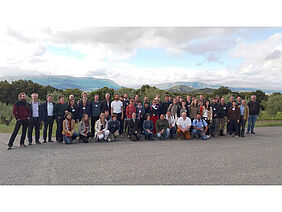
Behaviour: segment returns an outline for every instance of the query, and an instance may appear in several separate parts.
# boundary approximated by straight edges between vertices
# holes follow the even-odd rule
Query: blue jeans
[[[206,134],[202,135],[203,131],[198,130],[194,129],[192,131],[192,137],[195,138],[196,136],[197,135],[201,137],[203,139],[201,140],[206,140],[207,138]]]
[[[168,138],[170,134],[170,130],[168,127],[167,130],[166,128],[162,134],[161,135],[158,131],[157,135],[159,138],[163,136],[164,136],[165,139],[169,139]]]
[[[63,138],[66,144],[72,144],[72,140],[74,140],[80,135],[76,132],[74,132],[72,137],[69,137],[65,135],[63,135]]]
[[[254,132],[255,124],[256,121],[258,117],[258,115],[249,115],[248,121],[248,125],[247,132]]]

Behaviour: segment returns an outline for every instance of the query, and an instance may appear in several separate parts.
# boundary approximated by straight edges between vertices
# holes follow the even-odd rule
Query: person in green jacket
[[[158,138],[161,139],[163,138],[168,139],[168,138],[170,134],[169,124],[167,118],[166,120],[164,114],[161,114],[160,117],[160,119],[158,119],[155,125]]]
[[[64,103],[64,96],[60,95],[59,98],[59,100],[57,104],[55,104],[54,109],[54,115],[56,119],[57,126],[56,135],[56,140],[58,143],[62,143],[63,141],[63,137],[62,133],[63,127],[63,123],[65,114],[67,111],[67,104]]]

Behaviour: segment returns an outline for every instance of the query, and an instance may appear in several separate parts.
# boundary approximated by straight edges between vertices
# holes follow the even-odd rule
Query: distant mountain
[[[112,88],[116,90],[121,88],[121,86],[114,82],[114,81],[106,79],[100,79],[88,77],[77,77],[65,76],[45,75],[41,75],[39,76],[16,76],[4,77],[0,78],[0,80],[6,80],[10,82],[12,81],[21,79],[26,80],[31,80],[36,83],[46,86],[50,85],[51,86],[60,89],[77,88],[84,91],[91,91],[99,89],[105,87]]]
[[[183,85],[176,85],[178,86],[174,86],[168,89],[165,89],[172,92],[176,92],[191,93],[202,93],[200,92],[210,94],[212,93],[214,89],[212,88],[203,88],[197,89],[189,86]]]
[[[166,89],[166,90],[176,86],[186,86],[196,89],[213,88],[215,89],[221,87],[221,85],[210,85],[205,83],[199,82],[186,82],[182,81],[184,82],[180,82],[166,83],[159,84],[153,85],[156,87],[160,89]]]
[[[201,91],[203,92],[205,91],[210,92],[210,90],[205,90],[208,89],[216,89],[224,85],[213,85],[200,82],[175,82],[173,83],[165,83],[153,85],[156,87],[160,89],[171,90],[179,90],[179,92],[194,92],[198,89],[206,89]],[[237,87],[230,87],[228,88],[235,92],[248,92],[252,91],[261,90],[267,93],[281,92],[281,90],[273,90],[257,88],[253,88]],[[200,90],[197,91],[200,92]]]

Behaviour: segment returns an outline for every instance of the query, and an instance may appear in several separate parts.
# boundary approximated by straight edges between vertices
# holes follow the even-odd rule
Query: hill
[[[42,75],[38,76],[16,76],[4,77],[0,78],[0,80],[6,80],[9,82],[21,79],[26,80],[31,80],[36,83],[46,86],[51,86],[60,89],[77,88],[84,91],[92,91],[105,87],[112,88],[116,90],[121,88],[121,86],[114,82],[114,81],[106,79],[100,79],[89,77],[77,77],[65,76],[45,75]]]

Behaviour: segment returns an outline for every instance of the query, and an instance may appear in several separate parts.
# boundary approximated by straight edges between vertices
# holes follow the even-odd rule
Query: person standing
[[[251,98],[251,100],[248,104],[249,109],[249,113],[248,124],[247,133],[248,135],[251,130],[251,134],[255,134],[254,130],[255,126],[255,123],[257,119],[260,112],[260,106],[259,102],[256,101],[256,97],[254,94]]]
[[[216,136],[214,135],[219,135],[219,132],[218,127],[219,123],[218,114],[220,109],[219,104],[218,102],[217,104],[217,98],[213,98],[211,106],[212,106],[212,111],[213,109],[212,115],[212,119],[211,132],[211,136],[214,137]]]
[[[26,147],[26,145],[24,143],[26,137],[26,133],[30,116],[30,107],[28,103],[26,101],[26,94],[23,92],[18,95],[18,101],[14,104],[13,109],[13,116],[14,116],[16,120],[16,124],[14,128],[13,132],[9,140],[8,146],[8,150],[11,150],[15,139],[17,135],[20,128],[21,126],[22,128],[22,132],[20,142],[20,146],[22,147]]]
[[[44,124],[43,135],[43,143],[46,143],[47,137],[47,130],[49,126],[48,137],[48,142],[53,142],[52,140],[52,136],[53,124],[55,119],[54,112],[55,103],[53,103],[52,95],[48,94],[50,95],[47,95],[46,102],[42,104],[41,109],[41,122],[45,123]]]
[[[224,132],[225,128],[225,126],[227,118],[227,111],[228,113],[227,107],[225,103],[225,102],[224,98],[221,98],[220,100],[218,116],[219,127],[218,128],[220,137],[221,136],[225,136]]]
[[[76,123],[80,122],[79,121],[78,109],[76,105],[75,106],[75,101],[74,99],[70,99],[68,103],[67,110],[69,112],[72,114],[72,119],[75,120]]]
[[[120,95],[116,94],[114,96],[114,101],[111,102],[111,116],[115,115],[117,116],[117,120],[120,122],[123,118],[123,103],[119,100],[119,96]],[[121,129],[122,128],[119,128],[119,132],[120,136],[122,134]]]
[[[91,132],[94,136],[94,129],[96,121],[98,121],[101,113],[102,111],[102,105],[100,101],[99,100],[99,95],[97,94],[95,94],[94,99],[91,103]]]
[[[108,93],[106,93],[105,98],[106,99],[102,101],[102,113],[105,113],[105,110],[109,110],[107,111],[111,112],[111,103],[110,94]]]
[[[189,110],[189,114],[192,122],[197,116],[197,113],[201,112],[200,111],[200,110],[197,99],[195,98],[190,105]]]
[[[183,113],[181,112],[186,112],[186,113],[189,118],[189,108],[185,100],[184,99],[181,103],[180,115],[181,114]]]
[[[176,119],[180,117],[180,112],[181,106],[177,103],[177,99],[175,98],[174,97],[173,101],[172,105],[171,103],[168,109],[168,111],[170,111],[172,116],[176,117],[174,118]]]
[[[143,131],[143,122],[145,118],[146,113],[145,112],[144,106],[143,106],[141,101],[139,100],[136,107],[136,118],[140,120],[139,121],[140,126],[139,127],[142,134]]]
[[[67,113],[67,104],[64,103],[64,96],[60,95],[59,98],[59,100],[57,104],[55,104],[54,109],[54,113],[56,120],[57,127],[56,134],[56,140],[58,143],[62,143],[63,141],[63,137],[62,133],[63,127],[63,123],[66,111]]]
[[[160,117],[160,119],[158,119],[155,126],[156,126],[157,137],[160,139],[165,138],[163,139],[168,139],[168,138],[170,134],[169,124],[167,118],[166,120],[164,114],[161,114]]]
[[[210,125],[211,127],[212,117],[212,108],[210,104],[210,100],[206,100],[204,105],[203,108],[203,114],[202,116],[205,121],[208,125],[208,129],[206,134],[210,136],[211,134]]]
[[[85,113],[90,117],[91,115],[91,105],[87,98],[84,97],[82,100],[82,101],[78,106],[78,115],[80,121]]]
[[[173,102],[169,101],[169,96],[167,93],[165,96],[165,99],[163,103],[163,113],[166,114],[170,104]]]
[[[241,118],[240,117],[239,130],[239,136],[244,137],[245,133],[245,129],[246,121],[248,120],[249,114],[249,108],[246,104],[246,102],[244,99],[241,101],[241,105],[239,105]]]
[[[229,125],[229,136],[230,136],[234,133],[237,138],[239,134],[239,129],[240,117],[241,117],[240,113],[240,109],[237,105],[237,102],[234,101],[233,104],[233,106],[229,108],[227,116]]]
[[[178,140],[181,140],[182,135],[183,136],[185,140],[189,140],[191,137],[190,133],[191,123],[191,119],[188,117],[187,116],[185,112],[184,111],[181,115],[181,116],[177,121],[177,132]]]
[[[136,107],[134,105],[134,101],[135,100],[131,99],[128,106],[127,105],[126,112],[126,117],[127,117],[125,121],[125,129],[124,129],[128,136],[128,124],[132,117],[132,115],[135,111],[136,114]]]
[[[36,93],[32,93],[31,95],[32,99],[30,103],[30,115],[28,131],[28,139],[29,145],[32,145],[32,136],[33,128],[35,128],[35,143],[37,144],[41,144],[39,140],[40,136],[40,109],[41,105],[38,101],[38,94]]]
[[[154,124],[154,128],[153,133],[156,134],[156,130],[155,126],[156,122],[159,118],[159,107],[156,102],[156,100],[153,100],[152,103],[151,107],[150,105],[151,115],[152,113],[151,120],[152,120]]]

